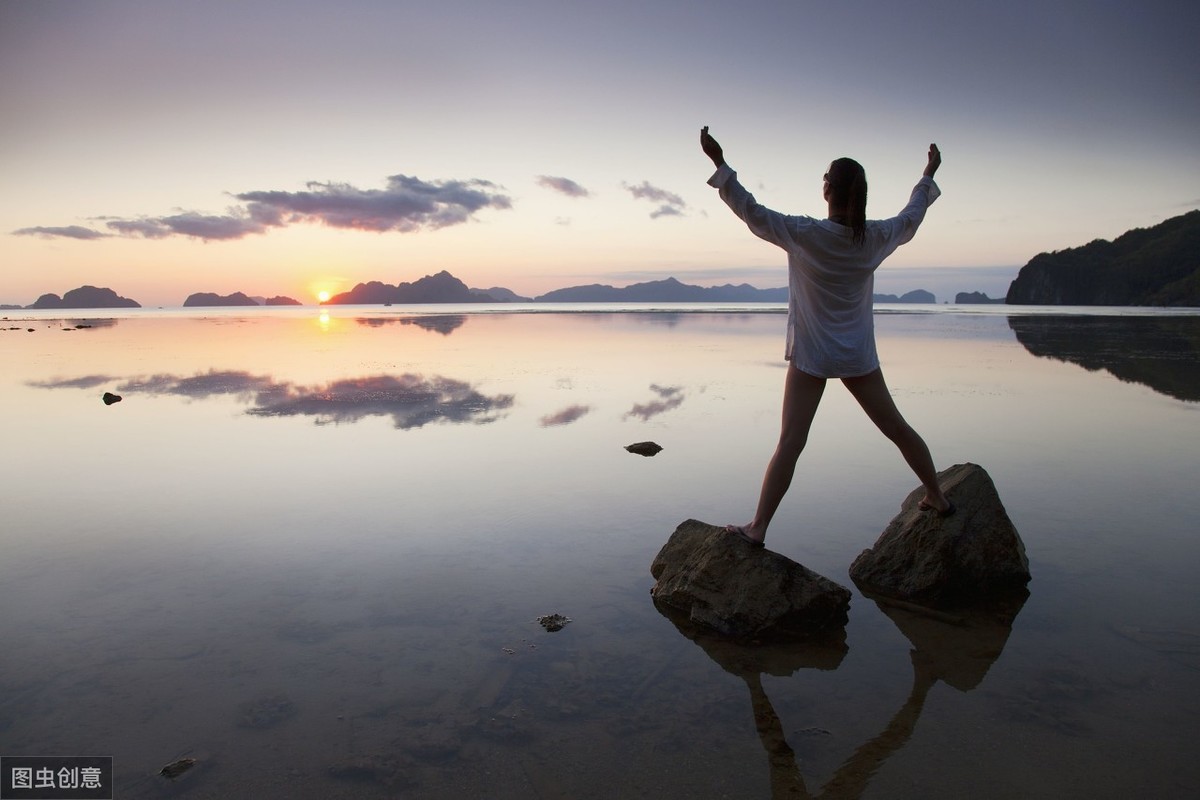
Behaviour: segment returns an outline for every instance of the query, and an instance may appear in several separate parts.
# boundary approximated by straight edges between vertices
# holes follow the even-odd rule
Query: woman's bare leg
[[[950,509],[950,504],[937,482],[936,470],[929,449],[918,433],[906,422],[892,399],[881,370],[877,369],[867,375],[843,379],[844,384],[880,431],[899,448],[904,458],[926,489],[926,493],[922,503],[940,512]]]
[[[745,526],[734,526],[752,540],[760,542],[764,539],[768,526],[791,483],[798,458],[806,444],[810,428],[825,387],[826,379],[815,377],[789,365],[785,382],[780,439],[766,470],[754,519]]]

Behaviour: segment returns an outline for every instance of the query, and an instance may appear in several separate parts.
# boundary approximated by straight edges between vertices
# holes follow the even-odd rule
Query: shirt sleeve
[[[727,164],[722,164],[710,178],[707,183],[717,189],[721,198],[755,235],[787,250],[794,240],[795,231],[792,218],[767,208],[758,203],[750,192],[743,187],[737,179],[737,173]]]
[[[883,222],[882,226],[892,249],[904,244],[912,239],[923,220],[927,209],[941,194],[940,189],[931,177],[922,177],[913,190],[908,203],[898,215]]]

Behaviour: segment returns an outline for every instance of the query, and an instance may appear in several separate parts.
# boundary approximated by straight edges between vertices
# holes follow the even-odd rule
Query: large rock
[[[1022,587],[1031,579],[1024,544],[1008,516],[989,475],[982,467],[970,463],[956,465],[939,473],[939,483],[958,511],[947,518],[918,508],[925,491],[920,486],[903,501],[901,512],[893,519],[872,548],[862,552],[849,568],[852,579],[864,590],[925,605],[949,605],[979,602]]]
[[[835,636],[842,632],[848,618],[850,591],[778,553],[756,547],[719,527],[688,519],[677,528],[652,562],[651,574],[658,581],[650,591],[656,602],[682,613],[693,624],[738,639],[760,641]]]

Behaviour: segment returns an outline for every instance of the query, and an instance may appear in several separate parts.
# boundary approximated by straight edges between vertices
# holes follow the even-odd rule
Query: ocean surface
[[[986,468],[1025,544],[1034,580],[1014,621],[981,634],[882,607],[857,592],[846,570],[885,528],[917,481],[840,385],[831,383],[767,546],[854,590],[844,653],[790,653],[750,671],[761,651],[728,651],[691,641],[651,604],[649,563],[674,529],[689,517],[717,524],[747,521],[779,428],[785,317],[778,306],[353,307],[4,313],[0,328],[3,453],[0,470],[0,756],[112,756],[119,798],[639,798],[1103,798],[1200,796],[1200,535],[1200,310],[880,306],[875,319],[884,372],[900,408],[929,444],[939,468],[970,461]],[[626,452],[624,445],[651,439],[664,449],[651,459]],[[183,757],[196,764],[173,780],[157,773]],[[571,622],[548,633],[536,618],[557,612]]]

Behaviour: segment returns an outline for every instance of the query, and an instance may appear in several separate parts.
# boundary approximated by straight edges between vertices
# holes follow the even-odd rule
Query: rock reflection
[[[781,721],[762,686],[762,673],[785,678],[800,669],[836,670],[847,651],[844,629],[834,638],[800,644],[742,645],[697,627],[682,614],[655,602],[655,607],[723,669],[743,679],[749,691],[756,729],[768,757],[772,798],[801,798],[824,797],[843,799],[862,797],[879,768],[895,753],[904,748],[914,731],[929,692],[939,680],[965,693],[977,687],[1004,649],[1015,619],[1029,595],[1024,588],[984,606],[949,613],[933,611],[867,594],[912,643],[913,685],[906,700],[879,734],[857,748],[816,795],[808,791],[793,749],[787,741]]]
[[[928,693],[939,680],[965,693],[976,688],[1002,652],[1011,632],[1013,622],[1029,595],[1027,590],[1021,589],[997,598],[993,603],[950,613],[939,612],[865,593],[914,645],[910,655],[913,671],[913,683],[908,698],[881,733],[861,746],[842,765],[826,785],[822,795],[837,798],[859,798],[865,792],[871,779],[890,756],[904,747],[913,733]]]
[[[782,723],[765,692],[761,679],[762,673],[785,678],[802,669],[836,670],[848,650],[845,640],[845,630],[841,629],[827,638],[807,642],[752,645],[739,643],[696,626],[686,615],[656,601],[657,610],[673,623],[680,633],[701,647],[708,656],[726,671],[743,679],[749,691],[756,730],[768,757],[772,797],[810,797],[799,769],[794,751],[787,741]]]
[[[1200,316],[1167,317],[1147,316],[1066,316],[1010,315],[1008,322],[1018,341],[1033,355],[1077,364],[1091,371],[1104,370],[1122,381],[1142,384],[1162,394],[1185,401],[1200,402]]]
[[[127,379],[117,389],[128,394],[172,395],[203,399],[219,396],[233,396],[253,405],[246,413],[255,416],[312,416],[317,424],[352,422],[371,416],[391,416],[397,429],[406,430],[437,422],[484,424],[496,420],[498,412],[513,406],[513,394],[485,395],[466,382],[439,376],[425,377],[417,374],[381,375],[331,381],[323,385],[305,386],[243,371],[212,371],[189,376],[163,374]],[[29,383],[36,388],[89,388],[115,379],[104,376],[86,376],[79,378]]]

